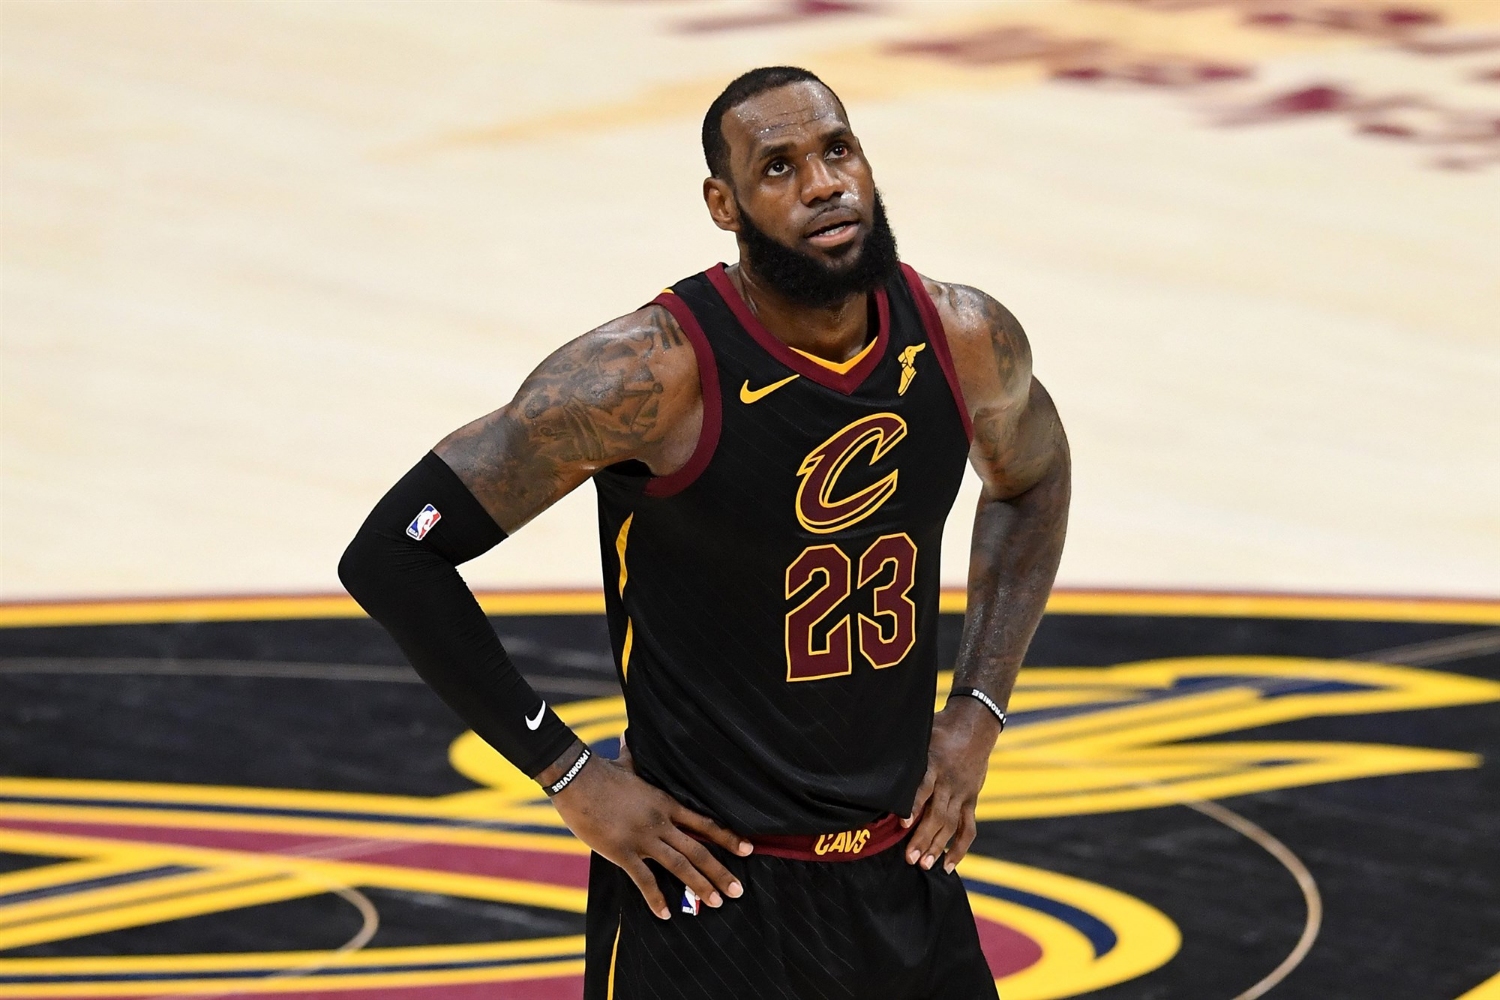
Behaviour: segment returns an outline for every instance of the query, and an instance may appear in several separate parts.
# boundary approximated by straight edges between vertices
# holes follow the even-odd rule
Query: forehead
[[[825,135],[848,127],[845,112],[830,90],[812,81],[799,81],[757,95],[730,109],[723,118],[723,132],[732,156],[738,159],[752,157],[763,148]]]

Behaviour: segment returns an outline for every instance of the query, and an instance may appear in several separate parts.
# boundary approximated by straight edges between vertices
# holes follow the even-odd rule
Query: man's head
[[[734,80],[710,107],[703,124],[703,147],[711,175],[704,183],[704,197],[716,225],[738,235],[744,265],[787,299],[809,306],[829,306],[878,286],[896,269],[896,247],[870,170],[838,97],[812,73],[795,67],[768,67],[751,71]]]

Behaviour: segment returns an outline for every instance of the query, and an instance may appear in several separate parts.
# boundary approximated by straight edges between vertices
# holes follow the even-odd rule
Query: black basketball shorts
[[[871,857],[842,862],[808,861],[761,855],[740,858],[714,847],[709,848],[742,883],[746,893],[716,909],[703,904],[695,908],[681,881],[651,864],[673,915],[667,922],[653,916],[631,879],[611,862],[593,854],[589,878],[584,1000],[701,1000],[723,997],[750,1000],[995,1000],[997,993],[961,879],[937,866],[930,872],[905,862],[903,840]]]

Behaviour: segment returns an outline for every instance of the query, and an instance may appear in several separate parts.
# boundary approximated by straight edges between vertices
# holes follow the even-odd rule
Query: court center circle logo
[[[583,937],[572,935],[409,947],[369,947],[380,918],[366,891],[388,889],[582,914],[586,901],[587,849],[567,832],[536,786],[469,732],[450,746],[450,763],[480,788],[435,798],[230,787],[22,778],[0,778],[0,850],[63,860],[0,875],[0,952],[279,901],[334,894],[358,914],[359,931],[340,947],[324,950],[203,954],[0,958],[0,998],[342,993],[350,997],[453,997],[510,983],[529,997],[570,996],[582,971]],[[1099,668],[1028,668],[1012,702],[1012,724],[996,748],[977,814],[981,822],[1142,809],[1367,776],[1476,767],[1477,755],[1447,750],[1348,742],[1192,741],[1301,718],[1443,707],[1500,700],[1500,684],[1466,676],[1384,664],[1283,657],[1224,656],[1166,659]],[[973,854],[961,866],[988,958],[1007,1000],[1051,1000],[1130,980],[1165,964],[1181,946],[1177,925],[1157,908],[1109,886]],[[622,698],[573,701],[557,711],[596,751],[612,756],[625,723]]]

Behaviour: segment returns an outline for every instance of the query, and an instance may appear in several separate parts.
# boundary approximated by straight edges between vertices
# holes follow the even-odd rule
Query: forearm
[[[422,678],[479,736],[528,775],[538,776],[574,743],[573,734],[546,706],[511,662],[479,604],[456,569],[457,564],[484,551],[505,537],[459,480],[435,456],[429,455],[380,501],[349,546],[338,568],[342,582],[364,609],[390,633]],[[420,539],[409,537],[404,526],[427,503],[433,504],[442,515]]]
[[[981,689],[1004,708],[1007,704],[1023,659],[1044,610],[1057,570],[1065,538],[1071,481],[1065,444],[1043,477],[1027,491],[1007,499],[981,497],[974,524],[965,622],[955,669],[954,685]]]
[[[1069,478],[1065,444],[1061,444],[1052,462],[1032,487],[1005,499],[986,492],[976,513],[971,558],[968,607],[952,687],[977,689],[1002,709],[1008,704],[1025,651],[1040,620],[1059,562],[1066,525]],[[976,804],[988,774],[991,755],[1004,722],[978,697],[955,695],[935,718],[928,753],[928,767],[906,823],[920,822],[906,846],[906,861],[930,869],[946,851],[944,869],[952,873],[976,836]]]

